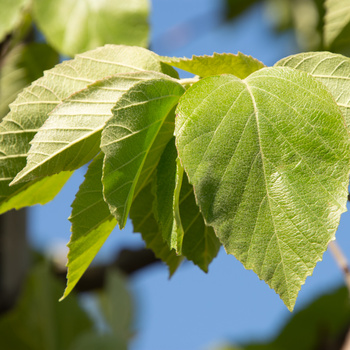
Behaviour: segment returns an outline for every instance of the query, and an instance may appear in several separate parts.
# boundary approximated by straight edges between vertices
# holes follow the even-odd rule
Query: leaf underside
[[[91,162],[85,175],[85,180],[81,185],[72,206],[72,213],[69,219],[72,224],[72,233],[69,245],[68,261],[67,286],[63,296],[64,299],[72,290],[92,261],[110,234],[117,223],[115,219],[111,214],[103,198],[101,177],[102,178],[103,153],[101,153]]]
[[[26,159],[30,146],[30,142],[39,129],[45,122],[49,114],[55,107],[72,94],[105,77],[116,74],[145,71],[145,70],[163,72],[177,77],[177,73],[169,67],[160,62],[158,56],[145,49],[133,47],[106,45],[106,46],[77,56],[74,60],[66,61],[52,69],[45,72],[44,76],[25,89],[10,106],[11,111],[3,120],[0,125],[0,192],[3,196],[0,200],[0,204],[20,194],[22,190],[26,190],[30,184],[20,184],[13,186],[8,186],[13,179],[26,165]]]
[[[197,202],[207,224],[213,227],[227,252],[236,256],[247,269],[252,269],[278,293],[288,308],[292,311],[298,293],[307,276],[311,275],[316,263],[320,260],[330,240],[334,238],[341,214],[346,208],[350,152],[348,134],[341,114],[332,97],[323,85],[303,72],[281,67],[260,69],[242,81],[233,76],[220,76],[206,78],[192,86],[180,101],[177,110],[175,134],[179,156],[194,188]]]
[[[160,73],[144,71],[144,72],[118,74],[98,81],[66,99],[53,110],[43,125],[38,131],[31,142],[31,147],[28,153],[26,166],[13,180],[12,184],[29,181],[34,179],[68,170],[75,170],[90,161],[100,150],[101,132],[107,120],[112,117],[112,109],[122,95],[134,85],[142,81],[157,78],[165,78],[168,77]]]
[[[177,81],[170,79],[155,79],[140,83],[131,88],[118,102],[113,111],[113,116],[107,123],[102,133],[101,148],[105,155],[102,181],[104,189],[104,196],[112,213],[116,218],[121,229],[125,226],[132,200],[147,182],[155,169],[164,148],[173,135],[174,125],[174,116],[173,109],[179,98],[185,90]]]

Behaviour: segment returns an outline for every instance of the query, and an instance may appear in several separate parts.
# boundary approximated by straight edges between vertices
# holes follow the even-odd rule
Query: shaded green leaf
[[[156,185],[154,207],[156,217],[162,232],[163,238],[168,244],[169,248],[175,250],[178,255],[182,255],[182,248],[184,232],[181,221],[179,204],[183,175],[183,168],[177,158],[177,151],[175,147],[175,141],[173,137],[168,143],[160,159],[156,172]]]
[[[196,203],[193,187],[188,181],[186,174],[184,176],[180,197],[180,210],[182,226],[185,233],[183,241],[182,253],[187,259],[192,261],[201,268],[204,272],[208,272],[209,265],[217,255],[221,246],[221,244],[212,227],[206,225],[202,215]]]
[[[22,188],[26,189],[28,185],[22,184],[9,187],[8,185],[21,169],[25,167],[27,153],[30,147],[29,143],[47,118],[49,113],[60,103],[74,93],[85,88],[90,84],[96,81],[115,74],[148,70],[164,72],[168,74],[177,75],[175,71],[171,71],[160,62],[158,56],[145,49],[133,47],[106,45],[107,46],[79,55],[73,60],[65,62],[46,72],[44,76],[23,91],[11,105],[11,111],[3,120],[0,126],[0,192],[2,196],[1,201],[5,201],[18,194]]]
[[[141,72],[115,75],[96,82],[66,99],[51,112],[48,118],[36,134],[31,142],[31,147],[28,153],[26,167],[18,173],[11,185],[16,183],[29,181],[39,177],[47,176],[66,170],[75,170],[91,160],[100,150],[101,131],[107,121],[112,115],[112,109],[120,97],[134,85],[141,81],[157,78],[168,78],[164,75],[157,72]]]
[[[213,56],[192,56],[192,58],[162,57],[163,62],[202,77],[206,77],[214,75],[225,74],[232,74],[242,79],[245,78],[253,72],[265,67],[263,63],[252,57],[239,53],[236,55],[229,53],[221,53],[223,54],[214,53]]]
[[[75,1],[65,0],[48,1],[44,0],[33,0],[33,12],[36,22],[50,44],[60,52],[69,56],[107,44],[123,44],[147,47],[148,43],[148,35],[149,31],[148,24],[149,4],[149,0],[110,1],[106,0],[100,0],[97,2],[93,2],[86,0]]]
[[[134,232],[140,232],[147,248],[151,249],[157,257],[167,264],[169,269],[170,275],[174,273],[182,261],[182,257],[177,256],[174,250],[170,250],[166,242],[164,241],[156,219],[155,220],[153,209],[154,195],[152,192],[152,185],[151,182],[143,188],[135,198],[130,209],[130,218],[133,222]]]
[[[170,79],[154,79],[139,83],[124,94],[113,109],[113,116],[107,123],[102,133],[101,148],[105,155],[102,181],[104,189],[104,197],[112,213],[116,218],[121,229],[125,226],[132,200],[147,182],[150,176],[156,167],[163,150],[173,134],[174,126],[174,115],[173,110],[179,98],[185,90],[177,81]]]
[[[72,233],[70,241],[68,244],[69,249],[68,260],[67,286],[62,298],[65,298],[72,290],[92,261],[110,234],[117,223],[115,219],[109,211],[108,206],[103,199],[101,178],[102,176],[103,154],[99,154],[90,164],[86,173],[84,182],[81,185],[72,206],[72,213],[69,219],[72,224],[71,229]]]
[[[204,271],[208,272],[208,267],[211,262],[216,256],[220,247],[220,243],[212,228],[205,225],[203,218],[196,204],[192,186],[188,182],[186,174],[184,174],[179,187],[177,179],[179,170],[183,173],[183,169],[177,158],[177,153],[173,138],[168,144],[162,155],[157,168],[156,187],[156,195],[154,203],[154,208],[156,216],[164,238],[168,243],[169,247],[174,249],[180,253],[176,248],[181,248],[181,253],[189,260],[191,260]],[[181,226],[181,241],[178,245],[178,237],[176,230],[176,226]],[[175,216],[178,216],[176,224]],[[178,213],[174,213],[176,209]]]
[[[31,273],[16,308],[1,317],[0,324],[1,348],[5,350],[22,349],[33,349],[37,350],[58,349],[68,349],[76,337],[92,329],[92,325],[89,319],[79,306],[77,300],[73,295],[67,300],[62,303],[57,302],[62,290],[62,285],[50,275],[48,266],[38,265]]]
[[[334,49],[341,49],[344,45],[349,46],[350,42],[349,36],[350,34],[350,4],[348,0],[325,0],[326,15],[325,13],[324,37],[325,45]],[[349,52],[349,49],[346,51]]]
[[[309,52],[290,56],[278,61],[274,66],[283,66],[292,68],[310,73],[315,78],[324,84],[332,94],[339,107],[342,112],[348,127],[350,126],[350,59],[342,55],[328,52]]]
[[[330,348],[338,349],[342,348],[344,339],[345,331],[348,330],[350,323],[350,304],[348,291],[344,287],[329,294],[323,295],[292,316],[275,339],[268,343],[247,345],[242,349],[249,350],[259,350],[263,349],[270,350],[291,350],[298,349],[303,350],[322,349],[326,343]]]
[[[29,0],[1,0],[0,7],[0,42],[2,42],[5,36],[19,25],[21,20],[23,11],[25,10],[29,3]]]
[[[77,338],[69,349],[70,350],[94,350],[98,349],[109,350],[128,350],[128,346],[126,342],[113,334],[108,334],[87,333]]]
[[[100,299],[102,310],[107,322],[111,328],[112,333],[126,343],[131,338],[132,334],[133,318],[134,314],[132,297],[127,287],[126,279],[118,272],[112,270],[108,272],[105,293],[102,294]]]
[[[175,185],[173,197],[173,224],[171,238],[171,248],[174,248],[178,255],[182,255],[182,248],[184,236],[184,232],[181,219],[180,212],[180,194],[182,186],[183,176],[184,171],[180,161],[177,157],[176,159]]]
[[[341,114],[332,97],[323,85],[305,73],[287,68],[278,67],[261,69],[242,81],[233,76],[210,77],[202,80],[191,87],[180,101],[177,111],[175,134],[179,156],[194,188],[199,206],[207,224],[213,226],[227,252],[236,256],[247,269],[252,269],[278,293],[288,308],[292,311],[298,293],[307,276],[311,274],[335,234],[341,214],[346,208],[350,153],[349,137]]]
[[[41,77],[43,71],[51,68],[58,63],[59,58],[57,53],[47,45],[43,43],[31,43],[27,45],[20,45],[11,50],[4,58],[2,63],[0,79],[0,121],[9,111],[9,104],[13,102],[21,90],[35,80]]]

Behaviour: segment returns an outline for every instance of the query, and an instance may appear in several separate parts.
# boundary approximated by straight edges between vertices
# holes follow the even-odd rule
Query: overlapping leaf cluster
[[[80,55],[53,68],[21,93],[0,125],[0,211],[46,202],[53,198],[74,170],[90,162],[83,182],[72,205],[72,236],[69,244],[67,296],[73,288],[116,225],[124,227],[129,216],[136,232],[141,232],[146,245],[168,264],[171,275],[185,256],[206,272],[222,243],[227,252],[236,256],[248,269],[252,269],[280,295],[288,308],[292,309],[299,290],[335,235],[341,213],[345,211],[350,160],[350,144],[347,126],[350,122],[347,83],[350,73],[350,60],[342,56],[324,52],[304,54],[288,57],[269,69],[253,58],[245,55],[219,54],[188,59],[162,58],[142,48],[109,45]],[[180,80],[172,65],[189,71],[198,76],[193,79]]]

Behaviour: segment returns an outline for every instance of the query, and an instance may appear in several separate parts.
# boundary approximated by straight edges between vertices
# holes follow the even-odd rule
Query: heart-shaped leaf
[[[307,276],[311,274],[335,234],[341,215],[346,209],[350,159],[350,142],[343,118],[332,96],[323,85],[305,73],[287,68],[276,67],[259,70],[242,81],[231,75],[211,77],[201,80],[190,88],[178,103],[175,133],[179,156],[194,187],[197,201],[207,224],[212,226],[228,253],[235,255],[247,269],[252,269],[276,291],[289,309],[293,309],[297,295]]]

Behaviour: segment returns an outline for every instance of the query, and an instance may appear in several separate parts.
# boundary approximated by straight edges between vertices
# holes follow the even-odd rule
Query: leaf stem
[[[350,274],[349,265],[345,256],[341,250],[339,246],[335,241],[331,241],[329,244],[329,248],[331,253],[332,253],[334,259],[342,271],[343,272],[346,285],[350,294]]]

